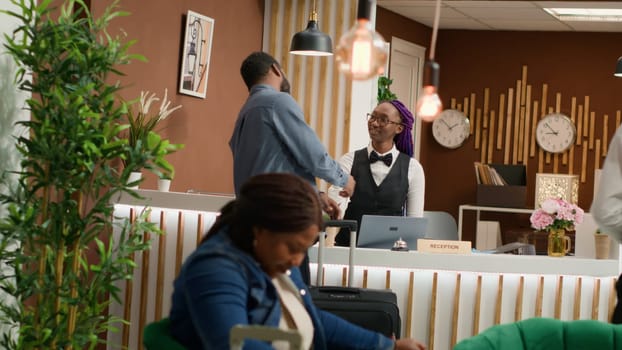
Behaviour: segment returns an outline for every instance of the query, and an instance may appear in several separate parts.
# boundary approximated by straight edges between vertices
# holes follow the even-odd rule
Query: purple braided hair
[[[410,157],[413,157],[413,146],[412,131],[414,120],[413,114],[409,111],[407,107],[399,100],[395,99],[396,100],[385,101],[390,103],[397,109],[400,114],[402,120],[402,124],[404,128],[402,132],[398,134],[394,137],[394,142],[398,150],[406,154]]]

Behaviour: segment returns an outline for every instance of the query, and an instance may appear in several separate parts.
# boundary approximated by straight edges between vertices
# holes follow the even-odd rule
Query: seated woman
[[[254,324],[297,330],[302,334],[304,349],[410,349],[423,350],[425,346],[411,339],[392,340],[380,334],[363,329],[327,312],[315,308],[298,269],[308,247],[315,242],[322,224],[321,206],[316,191],[304,180],[291,174],[263,174],[251,178],[242,187],[238,198],[224,206],[220,215],[195,252],[188,257],[175,281],[170,318],[172,335],[188,349],[229,349],[229,331],[235,324]],[[245,341],[245,349],[274,349],[268,342]]]

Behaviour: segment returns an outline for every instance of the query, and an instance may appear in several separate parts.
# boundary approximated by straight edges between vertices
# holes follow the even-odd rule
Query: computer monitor
[[[409,250],[416,250],[417,246],[417,240],[421,238],[425,238],[428,218],[418,217],[394,216],[371,215],[363,215],[362,217],[357,245],[358,247],[388,249],[391,249],[396,241],[400,238],[407,243]]]

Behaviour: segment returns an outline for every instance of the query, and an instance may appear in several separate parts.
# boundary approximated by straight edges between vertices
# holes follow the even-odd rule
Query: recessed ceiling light
[[[622,22],[622,9],[605,9],[583,8],[544,8],[544,10],[556,18],[562,21],[575,21],[598,22]]]

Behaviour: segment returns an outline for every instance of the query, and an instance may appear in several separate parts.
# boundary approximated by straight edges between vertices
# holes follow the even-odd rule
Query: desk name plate
[[[471,241],[440,240],[422,239],[417,239],[417,251],[422,252],[432,253],[455,254],[471,254]]]

